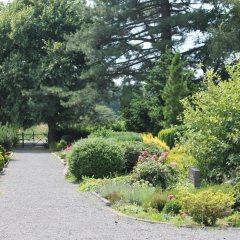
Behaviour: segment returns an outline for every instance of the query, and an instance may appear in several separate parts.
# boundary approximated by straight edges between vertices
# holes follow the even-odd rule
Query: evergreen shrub
[[[102,138],[90,138],[88,139],[84,139],[79,141],[74,145],[73,149],[69,155],[68,158],[69,167],[71,172],[76,178],[80,179],[84,176],[93,177],[97,178],[106,177],[117,172],[122,172],[124,165],[124,153],[122,149],[114,143],[106,139]]]

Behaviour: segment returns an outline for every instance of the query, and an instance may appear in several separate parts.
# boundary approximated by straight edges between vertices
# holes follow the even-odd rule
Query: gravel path
[[[26,151],[17,151],[5,174],[0,178],[0,240],[82,240],[141,240],[145,239],[154,240],[221,240],[225,239],[234,240],[240,240],[240,231],[236,230],[209,230],[178,228],[171,225],[146,223],[119,216],[106,207],[96,198],[88,193],[80,193],[76,191],[77,185],[71,184],[65,181],[63,177],[63,167],[59,160],[47,152],[34,150],[34,152]]]

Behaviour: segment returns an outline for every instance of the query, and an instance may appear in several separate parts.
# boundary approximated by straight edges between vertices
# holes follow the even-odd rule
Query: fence
[[[43,145],[48,144],[48,135],[44,133],[37,133],[37,134],[33,132],[32,133],[28,133],[20,132],[22,133],[18,133],[19,145],[23,146],[21,147],[30,146],[45,146]]]

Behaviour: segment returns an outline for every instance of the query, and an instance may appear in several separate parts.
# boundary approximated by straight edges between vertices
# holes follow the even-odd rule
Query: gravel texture
[[[154,240],[221,240],[225,239],[234,240],[240,240],[240,231],[231,229],[225,230],[206,230],[200,229],[178,228],[174,226],[165,224],[153,224],[139,221],[120,216],[108,209],[99,199],[88,193],[81,193],[77,192],[77,185],[72,184],[65,181],[63,175],[63,166],[59,160],[48,152],[44,151],[19,150],[15,153],[13,162],[11,161],[5,175],[1,176],[0,184],[1,188],[0,195],[0,240],[81,240],[79,239],[87,240],[141,240],[145,239]]]

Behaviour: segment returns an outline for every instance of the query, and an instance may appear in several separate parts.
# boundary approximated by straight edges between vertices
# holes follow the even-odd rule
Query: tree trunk
[[[166,52],[167,48],[172,48],[172,29],[170,21],[171,13],[171,5],[169,1],[170,0],[162,0],[160,14],[161,12],[161,16],[163,23],[161,27],[161,33],[162,49],[161,49],[163,53]]]
[[[47,124],[48,124],[48,141],[49,145],[51,145],[55,143],[57,139],[57,136],[56,125],[55,121],[51,119],[52,120],[49,120]]]

